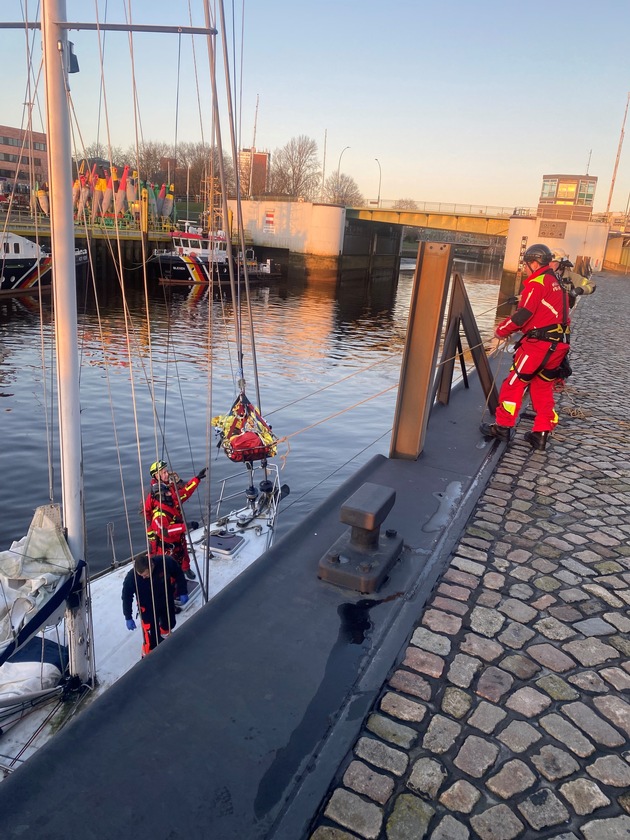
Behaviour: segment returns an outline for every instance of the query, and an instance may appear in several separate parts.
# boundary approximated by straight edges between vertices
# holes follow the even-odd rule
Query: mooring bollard
[[[381,526],[395,503],[396,493],[392,488],[368,482],[362,485],[342,506],[340,512],[340,521],[351,526],[331,547],[319,562],[318,577],[325,581],[366,594],[377,590],[402,551],[403,541],[394,529],[388,529],[383,536],[380,532]]]

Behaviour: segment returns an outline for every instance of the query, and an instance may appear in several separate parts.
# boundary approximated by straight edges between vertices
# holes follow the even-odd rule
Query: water
[[[235,344],[231,301],[208,300],[207,289],[151,286],[147,305],[140,278],[126,278],[127,332],[122,294],[115,280],[99,277],[98,307],[91,291],[79,293],[79,327],[81,350],[81,408],[89,562],[92,573],[145,547],[140,505],[149,480],[148,467],[157,458],[164,458],[186,480],[208,464],[210,474],[201,491],[186,504],[188,519],[200,519],[207,503],[208,485],[214,498],[220,479],[242,469],[216,450],[210,417],[228,411],[235,397]],[[284,503],[279,532],[286,532],[375,454],[388,454],[413,273],[402,270],[397,286],[296,279],[254,289],[252,307],[263,414],[281,439],[277,461],[285,464],[280,479],[291,486],[291,494]],[[2,550],[26,533],[34,507],[49,501],[49,485],[59,501],[58,446],[52,446],[50,479],[46,428],[55,429],[57,420],[54,392],[53,323],[49,296],[41,302],[27,298],[0,299],[0,405],[3,437],[0,536]],[[491,334],[500,270],[496,264],[458,263],[454,267],[463,274],[483,336]],[[251,347],[245,340],[244,369],[249,399],[256,403]],[[148,383],[153,382],[155,404]]]

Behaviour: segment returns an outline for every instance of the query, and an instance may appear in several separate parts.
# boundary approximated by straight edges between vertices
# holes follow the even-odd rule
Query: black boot
[[[484,437],[489,438],[495,438],[502,440],[509,441],[511,436],[511,427],[501,426],[494,423],[482,423],[480,426],[480,430]]]
[[[546,449],[547,441],[551,434],[549,431],[530,431],[524,434],[525,439],[531,446],[534,450],[543,451]]]

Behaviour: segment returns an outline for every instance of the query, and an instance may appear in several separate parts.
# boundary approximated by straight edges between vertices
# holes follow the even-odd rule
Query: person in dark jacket
[[[133,596],[135,595],[143,633],[142,655],[143,657],[156,647],[171,631],[176,625],[175,597],[182,605],[188,601],[187,582],[180,565],[168,555],[156,555],[148,556],[143,554],[134,560],[134,568],[130,570],[124,578],[122,590],[122,606],[127,628],[131,631],[136,629],[136,624],[132,617]]]

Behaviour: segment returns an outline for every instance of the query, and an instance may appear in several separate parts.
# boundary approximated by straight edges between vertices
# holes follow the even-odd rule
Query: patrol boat
[[[22,236],[8,231],[1,231],[0,236],[0,292],[7,293],[18,293],[35,291],[40,287],[46,287],[50,285],[52,277],[52,255],[45,247]],[[77,269],[88,266],[88,254],[86,249],[74,249],[75,262]]]
[[[82,473],[82,446],[78,331],[67,72],[71,55],[66,30],[81,28],[81,24],[67,22],[65,0],[43,0],[41,9],[50,155],[51,238],[55,261],[53,265],[59,420],[58,424],[63,504],[48,504],[37,508],[27,535],[0,553],[0,776],[6,779],[85,706],[93,701],[140,660],[140,633],[128,633],[121,611],[121,587],[132,558],[92,578],[88,577]],[[187,539],[196,579],[189,584],[189,599],[176,619],[179,626],[266,551],[273,539],[278,507],[289,488],[280,486],[278,468],[268,460],[274,455],[277,440],[258,411],[245,396],[245,378],[239,368],[239,393],[229,413],[215,418],[221,446],[230,461],[246,465],[245,491],[242,474],[224,480],[212,520],[189,529]],[[216,29],[190,27],[162,27],[167,32],[216,35]]]

